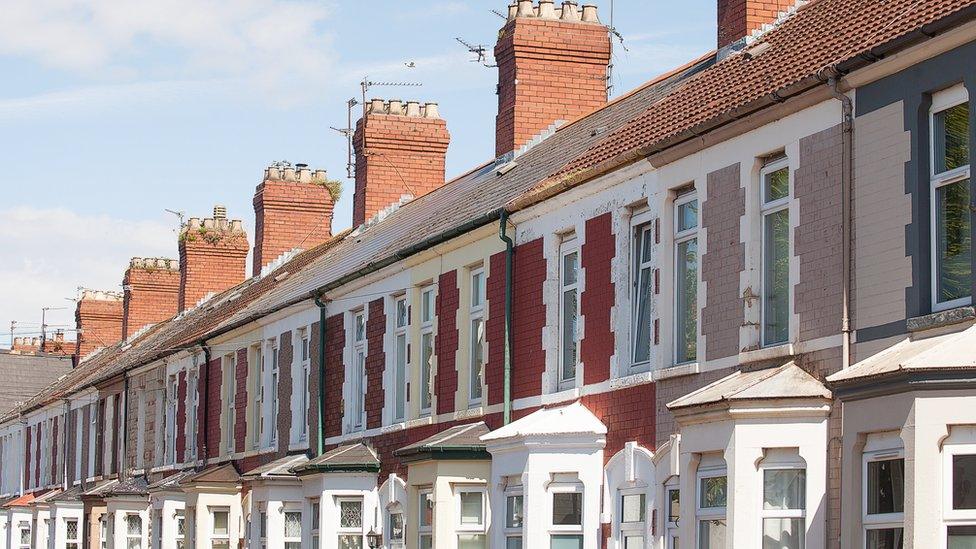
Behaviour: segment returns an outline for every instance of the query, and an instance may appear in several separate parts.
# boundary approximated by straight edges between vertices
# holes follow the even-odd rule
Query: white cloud
[[[7,329],[11,320],[17,320],[24,328],[24,335],[39,326],[42,307],[68,307],[68,309],[51,313],[48,324],[71,324],[73,317],[73,304],[64,299],[76,296],[78,286],[109,290],[120,290],[122,277],[129,260],[133,256],[155,256],[174,257],[176,253],[176,236],[171,225],[165,224],[165,219],[136,221],[123,220],[104,215],[84,215],[62,208],[17,207],[0,210],[0,240],[5,244],[0,250],[0,331],[0,341],[7,342]]]

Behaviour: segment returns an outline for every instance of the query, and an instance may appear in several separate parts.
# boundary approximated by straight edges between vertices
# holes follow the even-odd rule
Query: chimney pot
[[[576,2],[567,0],[562,3],[562,7],[561,18],[563,21],[576,22],[580,21],[580,16]]]
[[[275,181],[280,180],[281,176],[280,171],[277,167],[272,166],[267,169],[266,172],[265,180]]]
[[[295,169],[289,166],[283,169],[282,180],[291,182],[295,181]]]
[[[389,114],[398,116],[403,115],[403,106],[402,101],[398,99],[393,99],[395,100],[390,100],[389,105]]]
[[[380,99],[372,99],[371,104],[369,109],[369,113],[374,114],[386,114],[386,109],[385,111],[386,106],[384,100]]]
[[[582,21],[586,23],[600,23],[598,16],[598,10],[597,6],[593,5],[584,5],[583,10]]]
[[[540,0],[538,10],[538,17],[545,19],[557,19],[557,15],[555,9],[553,0]]]
[[[189,218],[187,226],[189,230],[199,230],[201,227],[201,218]]]
[[[516,17],[534,17],[535,12],[532,0],[519,0],[518,4],[517,9]]]
[[[326,170],[320,169],[316,169],[313,176],[313,181],[319,182],[323,182],[327,181],[327,174]]]
[[[433,119],[440,118],[439,109],[437,103],[426,103],[424,111],[424,117]]]
[[[311,170],[306,167],[301,167],[298,172],[298,181],[304,183],[310,183],[312,180],[312,174]]]
[[[411,117],[418,117],[421,115],[419,102],[415,101],[408,101],[406,111],[406,116]]]
[[[518,7],[518,3],[513,3],[508,6],[508,20],[511,21],[517,17]]]

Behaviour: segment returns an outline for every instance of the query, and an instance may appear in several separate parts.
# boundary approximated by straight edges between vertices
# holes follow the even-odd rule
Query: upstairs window
[[[789,340],[790,296],[791,283],[790,278],[790,217],[789,213],[790,191],[789,165],[787,157],[781,157],[769,162],[761,171],[762,250],[762,343],[766,346],[785,343]]]
[[[303,328],[300,332],[300,352],[301,368],[299,376],[299,412],[298,416],[299,432],[299,441],[307,441],[308,437],[309,413],[309,388],[311,371],[310,366],[310,342],[307,331]]]
[[[971,300],[972,270],[971,237],[971,210],[969,101],[967,91],[961,85],[934,95],[930,120],[931,136],[931,181],[930,185],[932,230],[932,295],[933,311],[970,304]]]
[[[266,372],[266,359],[263,351],[259,344],[255,349],[259,364],[257,378],[254,382],[255,392],[254,390],[253,417],[253,433],[252,449],[259,449],[263,437],[264,429],[264,423],[263,421],[264,413],[263,409],[265,400],[264,395],[265,388],[264,383]]]
[[[654,241],[654,223],[646,221],[646,215],[640,215],[633,218],[632,267],[632,291],[631,300],[632,306],[631,355],[631,373],[645,371],[650,368],[650,351],[652,343],[651,298],[653,290],[653,279],[654,271],[652,252]]]
[[[165,446],[166,464],[172,464],[176,462],[176,447],[175,443],[176,435],[176,422],[178,395],[178,383],[176,375],[169,377],[167,392],[166,417],[165,430]]]
[[[199,398],[198,389],[199,385],[197,380],[198,372],[195,370],[188,373],[187,378],[187,414],[186,451],[187,459],[192,460],[196,458],[197,437],[196,436],[198,429],[197,421]]]
[[[432,389],[434,365],[434,333],[435,305],[435,289],[431,286],[421,290],[421,341],[420,406],[421,415],[431,414],[432,398]]]
[[[577,370],[579,358],[578,351],[579,297],[579,249],[575,237],[565,238],[560,247],[560,296],[559,300],[560,310],[560,345],[558,386],[560,390],[576,387]]]
[[[697,361],[698,307],[697,302],[698,284],[698,251],[697,247],[698,217],[698,202],[693,193],[679,198],[675,203],[674,241],[675,253],[674,283],[675,291],[675,316],[674,320],[675,338],[675,364],[681,364]]]
[[[223,363],[224,364],[222,385],[224,398],[223,399],[224,408],[223,411],[223,424],[225,452],[232,455],[235,451],[235,436],[234,434],[236,415],[235,401],[236,397],[236,380],[237,360],[236,353],[225,355]]]
[[[276,339],[269,341],[269,347],[271,358],[270,381],[269,390],[270,388],[270,414],[267,420],[269,435],[269,445],[274,446],[277,442],[277,429],[278,409],[279,361],[279,351]]]
[[[403,421],[406,417],[408,374],[408,342],[409,310],[406,297],[398,297],[395,301],[395,318],[394,335],[395,339],[394,360],[394,421]]]
[[[349,427],[350,431],[358,431],[364,428],[363,418],[365,407],[365,390],[364,386],[366,351],[366,319],[365,312],[361,311],[353,314],[353,342],[352,365],[349,388],[350,394]]]
[[[485,276],[484,270],[479,268],[471,272],[470,286],[471,298],[469,313],[470,323],[470,354],[471,352],[469,375],[469,407],[480,404],[482,400],[483,391],[485,358],[484,354],[485,342],[485,331],[484,308],[486,299]]]

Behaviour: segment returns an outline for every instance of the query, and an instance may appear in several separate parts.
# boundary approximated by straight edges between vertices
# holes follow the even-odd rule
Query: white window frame
[[[264,432],[264,394],[265,388],[264,379],[266,371],[266,359],[262,345],[256,345],[253,350],[253,354],[257,355],[258,363],[258,367],[255,380],[253,384],[254,388],[253,419],[253,431],[252,449],[256,450],[260,448],[263,440]]]
[[[356,536],[360,538],[361,547],[364,549],[369,548],[365,538],[366,530],[366,515],[365,498],[361,496],[335,496],[335,508],[338,515],[336,518],[336,542],[338,547],[338,540],[346,536]],[[361,525],[358,527],[345,527],[341,526],[341,504],[344,502],[354,502],[359,503],[361,511]]]
[[[187,457],[185,461],[196,461],[197,439],[197,422],[199,399],[199,390],[198,370],[194,369],[187,372],[187,414],[185,431],[186,443],[185,453]]]
[[[218,507],[208,507],[208,511],[210,516],[210,545],[211,549],[215,548],[219,542],[226,542],[228,548],[230,548],[231,518],[230,508],[216,506]],[[217,534],[216,529],[216,513],[226,513],[227,517],[227,534]]]
[[[431,540],[430,547],[434,548],[434,538],[433,527],[434,517],[436,513],[436,503],[432,508],[430,524],[423,524],[424,515],[425,513],[424,509],[428,500],[433,501],[433,490],[431,488],[419,490],[418,495],[417,530],[418,539],[417,537],[418,548],[425,547],[421,540],[428,538]]]
[[[269,410],[269,415],[264,420],[267,425],[268,441],[267,446],[272,447],[276,445],[278,440],[277,423],[279,409],[278,386],[280,382],[280,356],[279,352],[278,337],[267,340],[267,349],[270,354],[271,364],[268,374],[268,391],[271,396]]]
[[[948,525],[955,526],[976,525],[976,509],[966,509],[956,510],[953,506],[953,487],[954,481],[953,460],[956,455],[976,455],[976,443],[953,443],[943,446],[943,461],[944,502],[943,506],[944,512],[944,518]]]
[[[619,547],[622,549],[627,549],[627,539],[633,537],[640,537],[643,541],[643,547],[647,546],[650,539],[650,533],[648,528],[650,509],[646,489],[645,487],[630,488],[617,490],[617,506],[618,510],[617,519],[617,523],[619,531]],[[643,504],[643,516],[641,521],[628,522],[624,522],[624,498],[633,496],[638,496],[642,498]]]
[[[223,377],[222,384],[224,395],[223,406],[224,422],[223,426],[224,430],[224,452],[228,455],[233,455],[236,450],[235,424],[236,422],[236,386],[237,352],[226,355],[223,360]]]
[[[674,478],[664,485],[664,492],[663,519],[665,531],[665,544],[664,549],[675,549],[675,540],[680,540],[680,535],[679,524],[681,516],[681,493],[679,479]],[[671,492],[677,493],[679,510],[677,520],[671,520]]]
[[[557,373],[556,377],[558,390],[564,390],[576,388],[580,375],[580,340],[579,335],[581,296],[579,280],[582,269],[579,241],[575,234],[569,234],[562,239],[559,249],[559,295],[558,299],[559,307],[559,343]],[[563,376],[569,370],[565,354],[566,344],[566,294],[570,292],[575,292],[576,304],[575,329],[572,335],[575,358],[572,377]],[[576,282],[568,283],[566,279],[565,258],[571,255],[576,255]]]
[[[629,374],[638,373],[650,370],[651,366],[651,349],[653,345],[653,321],[650,314],[647,315],[648,323],[646,327],[648,331],[648,360],[644,361],[638,360],[638,352],[639,318],[642,311],[639,291],[643,276],[649,277],[648,286],[653,293],[653,281],[655,265],[653,259],[643,260],[645,236],[649,232],[653,243],[655,227],[650,211],[642,211],[632,216],[630,224],[630,292],[631,314],[630,342],[629,347],[630,357]],[[643,307],[651,308],[651,298],[649,294]]]
[[[409,394],[408,390],[410,378],[409,337],[408,329],[410,324],[410,311],[406,296],[402,295],[394,298],[393,312],[394,316],[394,322],[392,383],[394,387],[392,398],[393,421],[397,422],[406,420],[408,414]],[[398,371],[401,367],[402,360],[402,384],[399,380]],[[402,323],[400,313],[401,306],[404,312],[404,317]],[[404,342],[401,350],[400,346],[400,340]],[[402,395],[402,403],[397,400]]]
[[[695,492],[695,522],[694,529],[696,541],[696,547],[702,548],[701,529],[701,523],[707,521],[725,520],[726,524],[726,536],[729,532],[728,527],[728,500],[729,486],[727,469],[723,467],[712,467],[699,470],[696,475]],[[722,507],[702,507],[702,484],[704,480],[712,478],[726,478],[726,506]]]
[[[309,420],[309,391],[311,375],[311,352],[309,331],[305,328],[299,329],[299,354],[301,366],[299,389],[300,393],[299,398],[299,403],[300,411],[298,420],[299,424],[299,429],[298,438],[299,442],[304,442],[308,440]]]
[[[79,549],[81,546],[81,541],[80,528],[81,524],[79,519],[74,517],[72,517],[63,519],[65,532],[65,549]],[[75,523],[75,537],[69,537],[69,530],[70,532],[69,523]]]
[[[257,524],[258,536],[261,549],[265,549],[267,547],[268,529],[268,518],[266,504],[261,504],[259,507],[258,519]]]
[[[766,341],[766,265],[767,261],[766,252],[766,218],[771,215],[786,210],[790,224],[792,219],[789,209],[793,188],[789,189],[787,196],[770,202],[765,201],[766,176],[770,174],[786,168],[789,180],[792,176],[789,172],[790,162],[789,157],[783,156],[768,163],[760,169],[759,188],[760,220],[760,246],[761,254],[760,275],[761,301],[760,312],[761,316],[760,331],[761,343],[763,347],[787,344],[790,339],[791,325],[787,327],[787,336],[784,341],[772,342]],[[791,300],[793,281],[791,276],[788,280],[786,301],[788,308],[787,319],[791,316],[793,311]],[[792,231],[788,231],[789,239],[789,256],[792,257],[793,241]],[[788,185],[792,188],[792,182]]]
[[[505,504],[503,521],[501,525],[503,527],[505,539],[505,547],[508,548],[508,540],[511,538],[519,538],[520,544],[524,543],[524,532],[525,518],[526,514],[524,504],[525,502],[523,485],[517,485],[504,491]],[[511,498],[519,498],[521,502],[521,513],[520,520],[521,526],[510,527],[508,522],[510,511],[509,507]]]
[[[32,549],[32,543],[31,539],[33,534],[31,521],[25,521],[23,520],[18,523],[18,528],[19,542],[17,546],[20,549]],[[26,530],[28,543],[23,543],[25,529]],[[104,540],[103,542],[103,548],[104,546]]]
[[[185,549],[186,527],[186,515],[185,510],[179,509],[174,512],[173,522],[174,526],[174,533],[175,545],[177,549]],[[181,523],[182,525],[182,534],[181,531]]]
[[[139,546],[141,547],[145,530],[145,526],[143,518],[138,512],[129,512],[124,515],[125,519],[124,521],[126,545],[127,546],[134,540],[138,540]],[[129,527],[130,521],[133,517],[139,520],[139,531],[137,535],[130,532]]]
[[[167,390],[165,434],[164,446],[165,450],[165,463],[171,465],[176,463],[176,438],[178,406],[178,396],[179,384],[178,375],[174,374],[168,377],[167,386]]]
[[[548,489],[547,500],[550,512],[550,518],[548,528],[549,545],[551,548],[553,536],[578,536],[585,541],[586,514],[585,511],[585,492],[582,483],[576,482],[561,482],[550,484]],[[552,513],[556,494],[564,494],[566,493],[575,493],[580,495],[581,504],[580,521],[580,525],[558,525],[554,523],[554,517]]]
[[[365,430],[366,423],[365,418],[365,393],[366,389],[364,381],[366,373],[367,345],[367,318],[365,309],[361,309],[351,313],[351,359],[349,371],[349,393],[350,397],[347,412],[347,432],[357,432]],[[360,325],[362,329],[360,335]]]
[[[321,546],[320,541],[321,519],[321,500],[317,498],[309,500],[310,516],[310,536],[312,543],[312,549],[319,549]]]
[[[938,249],[936,219],[936,196],[939,188],[965,180],[970,178],[970,193],[973,188],[970,176],[970,164],[944,172],[936,173],[935,158],[935,116],[939,113],[969,101],[968,90],[960,84],[932,95],[933,96],[928,118],[929,132],[930,222],[930,244],[931,308],[935,312],[968,305],[972,303],[972,296],[940,302],[938,292]]]
[[[882,449],[863,453],[862,462],[862,484],[861,488],[862,508],[862,533],[864,540],[863,542],[866,546],[868,530],[904,529],[904,513],[868,514],[868,463],[895,460],[904,460],[904,449]]]
[[[483,486],[459,485],[454,487],[455,509],[456,513],[455,530],[455,540],[460,547],[460,537],[470,535],[480,535],[485,542],[485,547],[488,547],[487,535],[488,513],[488,502],[486,490]],[[481,522],[478,524],[462,524],[462,494],[476,494],[480,495],[481,501]]]
[[[469,350],[470,357],[469,364],[468,408],[476,407],[482,403],[485,390],[484,377],[486,339],[485,312],[487,278],[484,267],[478,267],[471,270],[469,279],[471,292],[471,298],[469,302],[469,315],[470,339]],[[480,283],[476,287],[475,280],[480,278]],[[476,324],[480,324],[480,333],[476,328]],[[478,362],[479,346],[480,348],[480,365]]]
[[[802,528],[805,537],[806,529],[806,516],[807,472],[807,468],[805,464],[787,464],[779,463],[768,465],[760,465],[760,473],[761,492],[763,500],[760,506],[760,515],[759,538],[758,544],[761,546],[764,535],[764,519],[803,519],[803,524]],[[766,510],[764,505],[765,499],[765,473],[768,471],[802,471],[804,474],[804,498],[801,509],[771,510]]]
[[[109,395],[104,400],[105,404],[103,434],[102,459],[102,474],[106,476],[115,472],[115,463],[112,458],[115,441],[116,426],[115,425],[115,410],[116,402],[115,395]],[[48,465],[50,450],[46,448],[42,454],[42,467]],[[44,439],[45,444],[50,443],[46,436]],[[43,484],[45,477],[42,475],[41,480]]]
[[[282,509],[283,524],[282,539],[283,547],[287,547],[289,543],[293,543],[301,547],[303,534],[302,527],[304,523],[304,514],[300,508],[288,506]],[[294,514],[299,515],[299,533],[298,537],[287,537],[287,515]]]
[[[98,430],[97,422],[99,409],[98,401],[94,401],[88,404],[89,417],[88,424],[89,429],[88,436],[88,459],[86,476],[89,478],[94,477],[95,471],[96,443],[96,434]],[[168,454],[160,452],[164,457]],[[163,431],[165,437],[165,424]],[[168,410],[168,400],[166,406]]]
[[[437,316],[437,296],[435,286],[429,285],[421,289],[421,318],[420,341],[420,396],[419,400],[421,416],[426,416],[431,414],[434,398],[434,386],[433,381],[436,369],[436,341],[434,333],[434,322]],[[425,347],[424,342],[429,337],[431,353],[428,360],[424,360]]]
[[[679,360],[678,353],[680,326],[679,318],[681,314],[678,297],[678,284],[679,262],[678,251],[680,245],[694,240],[697,244],[701,215],[697,192],[692,191],[677,197],[674,201],[673,208],[674,221],[673,226],[674,231],[673,240],[673,271],[674,290],[673,311],[672,358],[675,365],[686,364],[693,364],[698,361],[697,350],[697,339],[700,328],[699,317],[699,310],[696,297],[696,305],[691,313],[695,320],[696,354],[694,358]],[[693,202],[697,204],[695,226],[688,229],[680,230],[680,208]],[[698,287],[697,280],[700,276],[700,253],[696,252],[697,263],[696,268],[696,293]]]

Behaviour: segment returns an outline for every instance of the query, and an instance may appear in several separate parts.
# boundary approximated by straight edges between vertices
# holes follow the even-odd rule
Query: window
[[[428,490],[420,491],[419,498],[418,529],[418,545],[419,549],[433,549],[433,535],[432,531],[434,510],[434,502],[432,492]]]
[[[175,531],[176,549],[185,549],[186,527],[186,519],[184,510],[177,510],[175,513]]]
[[[650,222],[645,222],[636,225],[633,229],[633,241],[632,245],[633,269],[631,277],[632,293],[631,300],[633,311],[631,340],[632,350],[632,361],[631,372],[646,371],[650,366],[650,351],[652,343],[651,297],[653,290],[653,281],[654,267],[652,259],[652,252],[654,241],[654,224]],[[634,220],[641,221],[642,217]]]
[[[395,329],[394,400],[394,421],[403,421],[406,416],[408,368],[408,337],[407,330],[409,323],[409,309],[405,297],[400,297],[395,300]]]
[[[20,521],[18,525],[19,535],[19,549],[31,549],[32,545],[31,540],[31,521]],[[103,546],[104,548],[105,536],[103,531]]]
[[[970,201],[971,191],[970,178],[969,107],[967,91],[961,85],[934,95],[930,121],[931,147],[931,167],[930,178],[932,233],[932,297],[933,311],[969,304],[971,300],[971,222]]]
[[[95,474],[95,463],[96,437],[98,430],[97,420],[98,416],[98,405],[93,403],[88,405],[89,419],[88,446],[88,467],[87,476],[92,478]],[[167,433],[169,428],[168,417],[169,406],[167,399],[167,411],[166,428],[162,431]],[[159,452],[160,456],[168,455],[163,452]]]
[[[505,528],[506,544],[505,549],[522,549],[523,534],[524,514],[523,504],[524,498],[522,493],[512,493],[506,495],[506,507]]]
[[[196,449],[197,439],[196,435],[198,427],[197,422],[197,417],[199,397],[198,391],[199,385],[197,381],[197,377],[198,373],[195,369],[187,374],[187,407],[186,430],[185,436],[186,440],[186,448],[185,455],[191,460],[196,459]]]
[[[266,369],[265,360],[265,356],[259,344],[254,349],[259,364],[258,369],[257,376],[253,383],[254,389],[254,399],[252,412],[253,416],[252,449],[259,449],[262,440],[264,428],[263,419],[264,389],[264,381]]]
[[[236,353],[225,355],[223,372],[224,404],[223,418],[224,424],[225,450],[227,454],[233,454],[235,451],[235,440],[234,431],[236,410],[235,406],[236,390],[236,381],[237,359]]]
[[[405,538],[404,537],[404,530],[403,513],[399,511],[388,513],[388,522],[387,520],[389,541],[391,547],[403,547]]]
[[[560,349],[559,374],[558,378],[560,390],[575,387],[578,362],[578,352],[579,286],[578,282],[579,274],[579,252],[575,238],[571,237],[564,240],[560,248]]]
[[[762,515],[763,519],[763,549],[804,549],[806,494],[805,468],[786,468],[782,469],[768,468],[763,470],[764,476],[763,494],[764,494]]]
[[[435,316],[435,295],[433,287],[428,287],[421,292],[421,352],[420,407],[422,415],[430,414],[432,403],[432,390],[434,350],[434,341],[433,324]]]
[[[229,509],[211,509],[212,528],[211,539],[211,549],[229,549],[230,545],[229,528]]]
[[[458,549],[486,549],[485,491],[481,489],[461,488],[456,491],[458,506],[458,521],[456,528]]]
[[[693,195],[679,198],[675,204],[674,240],[675,254],[674,282],[675,300],[675,317],[674,321],[675,339],[675,363],[680,364],[694,362],[697,358],[698,307],[697,303],[698,259],[697,240],[698,218],[698,201]]]
[[[485,273],[483,269],[478,269],[471,272],[471,300],[469,314],[471,327],[470,338],[470,350],[471,354],[469,376],[469,407],[481,403],[483,391],[485,333],[484,306],[486,298]]]
[[[364,545],[363,542],[363,502],[362,498],[340,498],[336,500],[339,513],[338,544],[338,549],[362,549]]]
[[[309,409],[309,382],[311,373],[310,364],[310,341],[306,330],[302,329],[300,332],[301,341],[300,346],[301,370],[299,381],[299,440],[304,441],[308,440]]]
[[[65,519],[65,549],[79,549],[80,545],[79,532],[79,523],[77,519]]]
[[[679,549],[679,536],[680,506],[680,489],[677,484],[677,480],[675,480],[673,485],[666,486],[666,529],[667,533],[666,538],[666,545],[664,549]]]
[[[762,248],[762,345],[775,345],[787,342],[789,338],[790,248],[790,218],[789,214],[790,184],[788,159],[783,157],[768,162],[761,172]]]
[[[310,505],[311,509],[311,525],[310,529],[311,531],[312,549],[319,549],[320,531],[320,500],[312,500]]]
[[[698,549],[713,549],[726,547],[726,533],[727,477],[724,472],[710,471],[706,470],[699,473],[698,484],[698,506],[697,513]]]
[[[107,549],[108,545],[109,530],[108,525],[109,516],[107,514],[103,514],[99,522],[100,530],[100,545],[101,549]],[[29,547],[30,536],[28,532],[28,543],[27,547]]]
[[[268,419],[269,441],[269,445],[274,446],[277,442],[277,425],[278,411],[279,357],[279,350],[277,344],[277,340],[271,340],[269,346],[271,357],[270,388],[270,415]]]
[[[866,549],[899,549],[903,548],[904,500],[904,460],[898,451],[879,451],[865,454],[863,470],[864,485],[863,508],[864,515],[862,521],[865,531]]]
[[[267,519],[267,513],[265,509],[262,509],[259,513],[259,535],[261,547],[263,549],[267,547],[267,532],[268,528]]]
[[[284,514],[284,549],[301,549],[302,529],[302,513],[299,511],[286,511]]]
[[[143,531],[142,517],[136,513],[130,513],[125,515],[126,536],[126,545],[127,549],[140,549],[142,545],[142,529]]]
[[[365,399],[363,382],[365,375],[366,343],[366,322],[365,313],[361,311],[353,314],[353,343],[352,370],[350,374],[350,407],[348,412],[349,418],[348,422],[350,431],[358,431],[364,428],[363,417],[365,410]]]
[[[167,395],[167,399],[165,433],[165,452],[167,465],[176,463],[176,422],[178,395],[178,384],[177,377],[174,375],[169,378]]]
[[[583,549],[583,516],[582,512],[583,494],[580,489],[559,487],[552,492],[552,522],[550,540],[550,549]]]
[[[644,493],[628,491],[621,493],[619,513],[620,521],[620,532],[622,543],[622,549],[643,549],[645,545],[646,497]]]
[[[944,517],[947,527],[947,549],[965,549],[976,547],[976,444],[971,443],[976,430],[971,429],[963,444],[952,442],[946,445],[943,450],[944,458],[944,476],[945,490]],[[957,438],[956,432],[952,432],[953,438]]]

